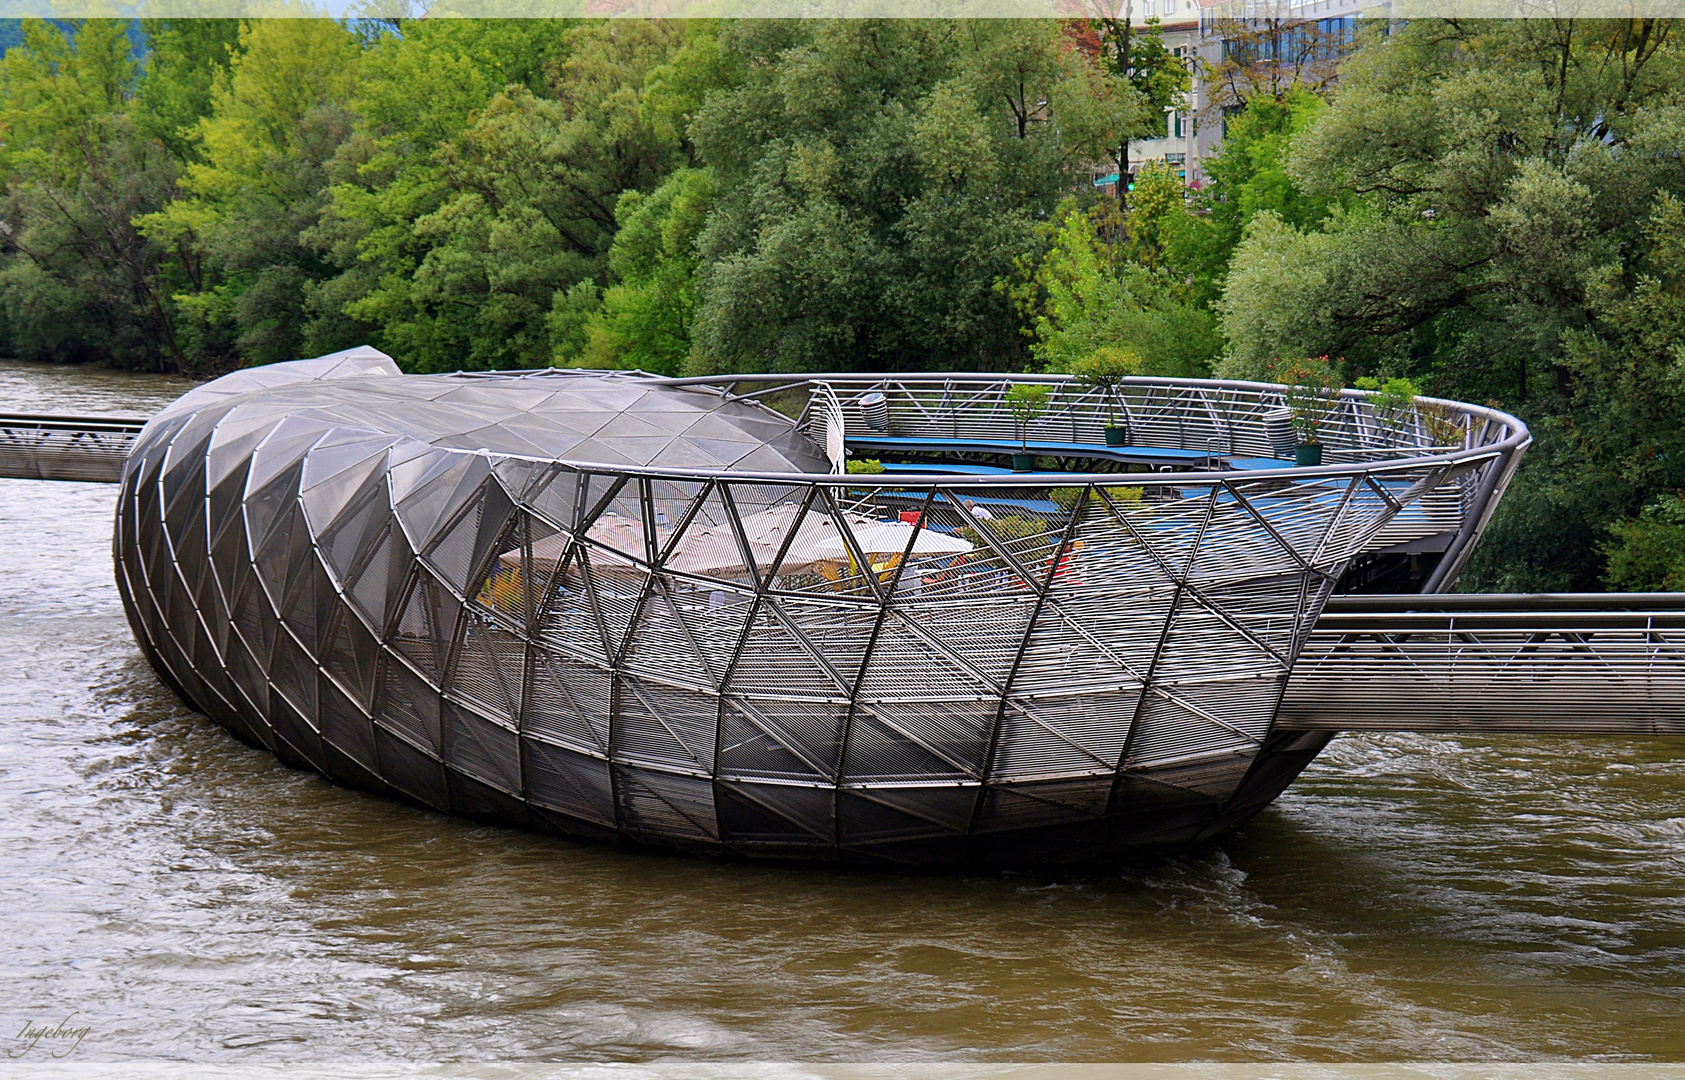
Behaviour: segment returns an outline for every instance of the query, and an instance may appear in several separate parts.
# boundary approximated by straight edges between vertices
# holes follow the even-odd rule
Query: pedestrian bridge
[[[134,418],[55,416],[32,414],[0,414],[0,477],[118,483],[124,457],[147,421]]]
[[[1275,726],[1284,729],[1649,735],[1685,733],[1685,593],[1525,595],[1348,595],[1330,600],[1295,663]]]
[[[1327,603],[1295,662],[1274,726],[1280,730],[1639,735],[1685,734],[1685,594],[1441,595],[1405,594],[1336,596]],[[0,414],[0,477],[117,482],[125,454],[146,421],[136,418]]]

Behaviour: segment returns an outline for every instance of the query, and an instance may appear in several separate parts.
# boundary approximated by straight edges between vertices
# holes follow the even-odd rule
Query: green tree
[[[1506,498],[1467,576],[1470,587],[1498,583],[1592,590],[1604,584],[1627,589],[1680,588],[1682,583],[1665,568],[1667,547],[1678,535],[1678,490],[1685,486],[1685,269],[1685,203],[1664,192],[1643,226],[1640,256],[1629,268],[1610,262],[1590,274],[1591,325],[1567,335],[1565,362],[1573,378],[1574,395],[1561,414],[1538,424],[1539,442],[1513,488],[1519,499]]]
[[[1142,374],[1197,377],[1209,374],[1210,362],[1222,346],[1214,315],[1200,305],[1184,279],[1161,267],[1152,267],[1126,257],[1132,239],[1122,244],[1108,244],[1097,227],[1096,217],[1104,215],[1071,208],[1064,215],[1047,253],[1034,266],[1032,281],[1016,292],[1021,306],[1034,320],[1032,355],[1050,371],[1068,371],[1098,350],[1123,349],[1140,356]]]
[[[848,21],[829,23],[741,23],[722,28],[721,51],[742,75],[739,85],[710,97],[692,127],[700,150],[719,178],[717,204],[698,240],[698,310],[695,332],[699,367],[726,370],[971,368],[1019,364],[1023,352],[1011,303],[994,286],[1019,256],[1040,246],[1037,225],[1140,112],[1139,93],[1082,57],[1053,22]]]
[[[177,161],[186,162],[197,160],[196,130],[201,119],[211,112],[213,87],[219,76],[226,78],[239,43],[240,21],[236,19],[193,19],[141,19],[149,44],[144,77],[137,86],[132,110],[135,128],[143,137],[159,141]]]
[[[1603,580],[1611,588],[1622,591],[1685,591],[1685,499],[1675,492],[1664,495],[1644,508],[1638,516],[1617,522],[1609,527],[1614,541],[1604,549],[1609,564]]]
[[[1442,381],[1467,394],[1525,401],[1534,393],[1564,394],[1573,381],[1564,364],[1563,334],[1588,322],[1585,273],[1635,245],[1654,192],[1679,188],[1679,160],[1658,148],[1679,142],[1681,118],[1669,95],[1678,83],[1680,58],[1664,27],[1643,21],[1603,23],[1531,21],[1467,23],[1410,22],[1387,41],[1362,48],[1344,67],[1331,104],[1293,142],[1287,173],[1304,197],[1332,199],[1347,211],[1318,224],[1256,218],[1232,265],[1224,307],[1231,371],[1240,373],[1315,336],[1315,351],[1339,351],[1365,365],[1407,367],[1430,382]],[[1272,298],[1260,287],[1268,267],[1286,280],[1308,282],[1323,274],[1326,289],[1285,289]]]
[[[444,19],[404,20],[397,33],[377,40],[364,56],[352,108],[356,127],[329,164],[329,197],[313,233],[338,274],[313,286],[310,308],[324,316],[354,311],[374,342],[406,358],[416,345],[418,312],[411,295],[416,270],[440,242],[436,234],[416,227],[458,194],[449,170],[453,152],[478,113],[509,86],[546,85],[546,67],[562,54],[574,24],[560,20]],[[454,341],[465,338],[474,318],[471,307],[442,313],[444,342],[426,354],[424,362],[451,370],[464,365],[445,356]],[[388,336],[388,326],[403,328],[396,338]]]
[[[351,117],[346,107],[355,83],[360,44],[348,29],[333,20],[300,18],[249,21],[241,26],[239,46],[226,71],[216,73],[211,90],[211,110],[191,133],[200,160],[188,165],[180,182],[185,195],[161,210],[138,219],[143,232],[152,240],[192,250],[204,263],[176,299],[182,314],[182,331],[206,362],[216,367],[241,362],[273,362],[356,343],[362,327],[311,323],[305,310],[310,285],[333,272],[310,234],[326,201],[327,164],[350,133]]]
[[[1675,200],[1685,191],[1685,168],[1675,149],[1685,141],[1685,113],[1676,102],[1684,58],[1668,23],[1653,21],[1418,22],[1406,23],[1384,43],[1369,42],[1343,66],[1330,100],[1288,143],[1285,174],[1296,197],[1252,214],[1227,272],[1220,309],[1228,344],[1221,373],[1242,376],[1259,373],[1273,356],[1342,353],[1355,371],[1407,378],[1445,397],[1506,400],[1529,421],[1538,440],[1463,579],[1472,588],[1596,588],[1604,576],[1610,523],[1635,520],[1659,492],[1685,483],[1675,468],[1681,399],[1667,376],[1678,335],[1677,262],[1665,240],[1680,229]]]
[[[1126,80],[1137,92],[1143,106],[1132,125],[1124,128],[1117,152],[1119,177],[1129,174],[1128,146],[1133,140],[1164,136],[1165,113],[1187,109],[1187,96],[1192,84],[1192,61],[1185,61],[1163,43],[1161,19],[1149,16],[1140,30],[1133,28],[1127,8],[1118,16],[1107,15],[1089,20],[1097,48],[1111,74]]]
[[[137,74],[125,23],[118,20],[84,20],[62,29],[37,20],[24,21],[22,45],[10,49],[0,67],[0,169],[5,181],[4,211],[0,216],[0,331],[10,355],[66,361],[100,360],[153,369],[180,369],[185,363],[174,332],[162,269],[171,252],[136,230],[133,218],[162,206],[174,193],[176,166],[162,148],[139,133],[127,113]]]
[[[633,190],[622,195],[616,211],[619,227],[609,253],[610,268],[618,282],[602,292],[601,305],[586,325],[577,357],[564,348],[557,351],[564,362],[575,360],[593,368],[636,368],[668,376],[681,373],[691,353],[696,304],[694,280],[697,263],[694,244],[704,224],[714,196],[712,175],[706,170],[679,169],[648,197]],[[552,317],[552,333],[565,340],[568,335],[560,319]]]
[[[393,195],[378,184],[343,183],[336,191],[336,215],[369,230],[356,242],[360,257],[384,268],[377,286],[343,306],[348,315],[382,326],[382,340],[409,365],[420,370],[544,366],[558,355],[551,327],[578,306],[580,284],[606,280],[619,200],[627,190],[651,191],[683,158],[673,114],[645,106],[645,84],[660,79],[686,43],[686,30],[677,23],[616,20],[568,28],[542,66],[545,77],[494,92],[458,132],[441,136],[426,165],[407,164],[391,182],[414,186]],[[662,82],[664,104],[680,93]],[[382,180],[371,160],[365,177]]]

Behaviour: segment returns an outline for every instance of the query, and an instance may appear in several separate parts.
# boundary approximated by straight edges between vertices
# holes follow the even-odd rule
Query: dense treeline
[[[132,57],[121,21],[29,25],[4,62],[7,258],[0,287],[0,323],[13,354],[200,371],[278,360],[369,339],[421,371],[582,363],[654,370],[1022,365],[1026,346],[1012,300],[996,287],[1064,197],[1086,185],[1089,167],[1152,124],[1149,99],[1066,24],[1047,22],[609,22],[435,20],[387,24],[295,20],[148,22],[144,67]]]
[[[1685,588],[1685,81],[1676,26],[1666,21],[1413,22],[1367,36],[1339,69],[1225,63],[1225,139],[1202,191],[1188,192],[1167,168],[1146,168],[1125,203],[1094,195],[1090,171],[1157,130],[1188,82],[1152,33],[1123,46],[1116,26],[1031,21],[612,22],[426,20],[400,23],[293,20],[28,23],[0,66],[0,348],[14,356],[207,373],[372,342],[417,371],[577,364],[664,372],[1067,368],[1106,354],[1159,374],[1261,376],[1275,360],[1331,354],[1344,378],[1408,379],[1429,394],[1499,403],[1532,423],[1539,440],[1465,582],[1481,589]]]

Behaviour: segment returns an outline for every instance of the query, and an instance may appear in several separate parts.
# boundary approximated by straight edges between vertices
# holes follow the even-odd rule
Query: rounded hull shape
[[[369,350],[237,373],[195,390],[149,423],[125,464],[114,543],[119,586],[137,638],[157,672],[185,699],[243,738],[336,780],[451,812],[578,836],[765,857],[954,866],[1097,864],[1180,847],[1229,830],[1269,803],[1315,755],[1328,736],[1271,729],[1295,655],[1349,560],[1400,528],[1477,530],[1527,442],[1523,428],[1463,427],[1463,446],[1358,447],[1324,469],[1014,476],[993,472],[836,476],[811,427],[851,422],[831,385],[810,379],[807,426],[717,387],[617,373],[405,377],[382,354]],[[1225,419],[1229,454],[1254,435],[1236,411]],[[1280,405],[1267,388],[1251,388],[1258,418]]]

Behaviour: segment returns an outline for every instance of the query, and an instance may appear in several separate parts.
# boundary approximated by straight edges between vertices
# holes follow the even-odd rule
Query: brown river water
[[[30,1023],[87,1025],[77,1060],[157,1059],[228,1063],[366,1060],[1107,1061],[1685,1061],[1685,739],[1341,737],[1278,802],[1238,834],[1188,855],[1088,877],[930,876],[728,862],[575,843],[455,820],[349,790],[283,766],[184,707],[154,679],[131,640],[111,577],[113,486],[0,480],[0,1029],[0,1044]],[[186,387],[180,381],[0,363],[0,410],[147,415]]]

